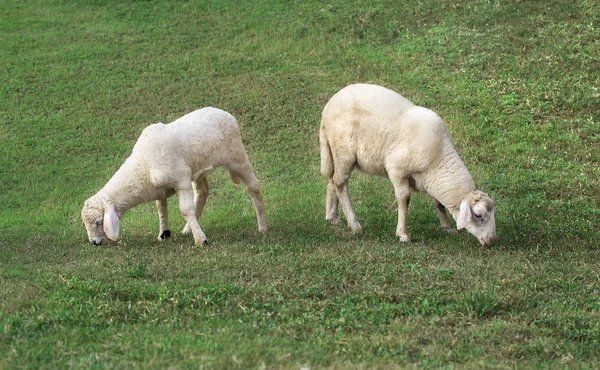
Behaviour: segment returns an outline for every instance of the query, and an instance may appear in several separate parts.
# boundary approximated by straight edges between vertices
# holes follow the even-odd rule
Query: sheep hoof
[[[336,225],[340,223],[341,221],[339,217],[333,217],[329,218],[326,218],[327,221],[334,225]]]
[[[410,236],[407,234],[397,234],[398,237],[400,242],[410,242]]]
[[[196,242],[195,240],[194,245],[194,246],[199,247],[204,247],[209,245],[207,244],[209,244],[207,239],[204,240],[200,242]]]
[[[359,235],[357,234],[362,234],[363,232],[362,226],[360,224],[356,224],[356,225],[349,226],[353,234]]]
[[[163,240],[167,239],[171,237],[171,233],[170,230],[166,230],[162,232],[159,237],[159,240]]]

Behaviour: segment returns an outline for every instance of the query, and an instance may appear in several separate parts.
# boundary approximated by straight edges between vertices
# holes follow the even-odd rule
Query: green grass
[[[378,1],[98,1],[8,1],[0,2],[0,304],[0,368],[403,368],[407,367],[512,368],[596,368],[600,366],[600,111],[600,4],[596,1]],[[344,227],[325,224],[325,179],[319,176],[318,129],[321,108],[336,91],[356,81],[382,84],[441,114],[452,131],[457,148],[479,186],[497,200],[498,243],[486,249],[465,232],[449,236],[440,229],[432,203],[424,196],[414,196],[408,220],[413,242],[401,245],[394,236],[397,215],[389,181],[354,173],[349,190],[365,233],[355,237]],[[201,223],[211,243],[208,248],[194,248],[191,237],[179,234],[184,224],[174,200],[170,200],[173,239],[162,243],[157,240],[158,222],[154,204],[140,205],[124,215],[119,243],[98,247],[89,245],[79,215],[84,200],[101,188],[128,155],[142,128],[151,123],[169,121],[209,104],[237,116],[249,154],[261,182],[271,229],[267,235],[259,235],[249,197],[220,170],[211,175],[211,193]]]

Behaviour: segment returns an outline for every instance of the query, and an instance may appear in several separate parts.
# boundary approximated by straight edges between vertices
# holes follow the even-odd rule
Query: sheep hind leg
[[[446,209],[444,205],[440,203],[437,199],[433,198],[436,208],[437,213],[440,221],[441,226],[446,232],[451,233],[457,233],[457,230],[453,228],[447,215]]]
[[[206,203],[209,191],[209,184],[206,176],[199,176],[192,184],[194,192],[195,215],[197,220],[201,217],[204,207]],[[187,222],[182,232],[183,234],[187,234],[191,232],[191,230]]]
[[[246,190],[252,200],[258,222],[258,228],[259,232],[266,232],[268,229],[268,222],[264,208],[264,204],[259,181],[256,177],[249,162],[240,169],[229,169],[231,174],[232,180],[236,177],[240,179],[245,184]]]
[[[194,192],[190,183],[182,186],[177,189],[179,196],[179,204],[182,215],[186,221],[193,235],[195,245],[206,245],[207,243],[206,235],[201,228],[196,217],[196,213],[194,201]]]
[[[159,231],[158,240],[164,240],[170,238],[171,234],[169,226],[168,213],[168,202],[167,198],[157,199],[156,202],[159,219]]]
[[[398,205],[398,222],[396,231],[396,235],[401,242],[410,242],[410,237],[407,226],[407,220],[408,206],[410,198],[410,188],[408,179],[403,177],[389,176],[393,184]]]
[[[336,164],[336,168],[332,180],[338,199],[346,218],[349,227],[353,233],[358,234],[362,233],[362,227],[357,218],[350,201],[348,193],[348,187],[349,175],[352,168],[343,168],[343,166]]]
[[[339,203],[339,200],[336,193],[336,188],[334,184],[331,178],[327,186],[326,205],[326,220],[334,224],[339,224],[340,222],[338,207]]]

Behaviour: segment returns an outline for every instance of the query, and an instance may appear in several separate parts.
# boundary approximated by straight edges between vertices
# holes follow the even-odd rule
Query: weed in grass
[[[465,298],[465,304],[467,312],[473,316],[481,318],[495,315],[500,313],[500,302],[495,294],[495,289],[492,287],[485,291],[470,292]]]
[[[146,260],[144,260],[131,264],[129,264],[127,273],[128,277],[133,278],[143,278],[147,276],[147,271],[146,271],[148,263]]]
[[[453,270],[445,269],[439,269],[438,271],[440,275],[443,280],[451,280],[453,275],[454,275],[454,271]]]

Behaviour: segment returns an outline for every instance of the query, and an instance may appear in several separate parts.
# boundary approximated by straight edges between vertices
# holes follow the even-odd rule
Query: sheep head
[[[81,214],[83,220],[83,224],[86,229],[90,243],[97,245],[101,245],[105,238],[115,241],[118,239],[119,231],[119,218],[112,203],[109,199],[101,194],[97,194],[85,201]]]
[[[461,201],[460,206],[459,213],[456,219],[458,231],[464,228],[470,233],[476,237],[482,245],[490,245],[494,243],[496,239],[496,228],[494,215],[495,207],[495,203],[486,193],[476,190],[471,192]]]

